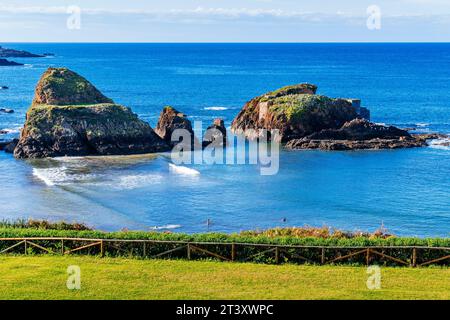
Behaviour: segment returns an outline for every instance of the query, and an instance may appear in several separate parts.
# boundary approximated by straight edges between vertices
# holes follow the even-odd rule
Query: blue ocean
[[[192,233],[209,231],[236,232],[243,230],[293,226],[328,226],[346,230],[374,231],[382,225],[394,234],[412,236],[450,236],[450,147],[432,146],[422,148],[398,150],[337,152],[315,151],[281,151],[278,175],[264,176],[256,165],[194,165],[172,169],[168,156],[160,155],[42,159],[33,161],[15,160],[11,155],[0,152],[0,219],[32,218],[83,222],[100,230],[167,230]],[[227,128],[245,103],[254,97],[286,85],[308,82],[319,86],[318,93],[333,97],[360,98],[363,105],[371,110],[372,121],[407,128],[415,127],[417,132],[436,132],[450,134],[450,44],[140,44],[33,44],[9,43],[2,46],[38,53],[52,52],[54,57],[11,60],[24,63],[25,67],[0,67],[0,86],[8,86],[9,90],[0,90],[0,108],[15,109],[13,114],[0,114],[0,129],[8,131],[0,139],[8,139],[18,135],[34,93],[34,88],[41,75],[49,66],[68,67],[85,77],[116,102],[127,106],[154,127],[164,105],[171,105],[188,115],[192,121],[201,119],[206,127],[217,117],[224,118]]]

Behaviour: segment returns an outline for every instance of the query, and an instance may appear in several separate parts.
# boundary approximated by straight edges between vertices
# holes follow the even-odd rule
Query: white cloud
[[[123,18],[129,16],[134,16],[138,17],[144,21],[156,21],[170,23],[217,23],[231,21],[274,23],[278,23],[285,22],[294,24],[307,23],[315,24],[326,23],[365,24],[367,17],[364,12],[357,14],[346,13],[341,11],[330,13],[299,11],[289,11],[278,9],[269,9],[205,7],[199,7],[191,9],[155,10],[125,9],[86,8],[81,7],[82,14],[93,16],[100,16],[104,17],[113,16],[120,16]],[[20,6],[4,5],[0,4],[0,13],[7,14],[29,15],[33,14],[44,15],[67,15],[67,7],[63,6]],[[449,24],[448,14],[435,15],[425,14],[383,14],[382,19],[391,21],[398,23],[416,21],[418,22],[429,21],[442,24]],[[419,2],[423,0],[405,0],[403,1]]]

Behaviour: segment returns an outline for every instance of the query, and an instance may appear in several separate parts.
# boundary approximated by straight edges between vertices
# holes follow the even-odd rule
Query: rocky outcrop
[[[193,148],[198,146],[198,139],[196,138],[190,121],[185,114],[178,111],[174,108],[170,106],[165,106],[160,115],[155,131],[166,143],[172,147],[172,148],[180,143],[182,143],[185,148],[191,147]],[[190,137],[190,143],[186,143],[186,141],[172,141],[172,135],[175,130],[184,130]]]
[[[291,149],[311,149],[334,150],[381,149],[387,149],[408,148],[424,146],[427,144],[426,141],[429,137],[413,136],[406,131],[392,126],[385,126],[374,124],[364,119],[355,119],[346,123],[339,129],[328,129],[312,134],[300,139],[293,139],[286,144],[286,148]]]
[[[307,136],[306,139],[319,140],[324,140],[328,139],[335,140],[368,140],[377,138],[382,139],[397,139],[401,137],[406,137],[410,138],[411,136],[407,131],[399,129],[393,126],[385,126],[372,123],[364,119],[355,119],[346,123],[340,129],[325,129]]]
[[[374,150],[381,149],[390,149],[409,148],[427,146],[426,142],[414,139],[382,139],[360,140],[353,141],[351,140],[312,140],[303,138],[301,139],[293,139],[286,144],[286,149],[297,150],[306,149],[311,150],[315,149],[326,150],[359,150],[370,149]]]
[[[356,110],[348,100],[344,99],[334,99],[320,95],[316,95],[317,86],[310,84],[301,84],[282,88],[253,99],[246,104],[232,123],[231,130],[237,134],[243,134],[252,139],[262,136],[258,129],[268,129],[266,130],[278,129],[279,131],[281,142],[286,142],[293,139],[301,138],[324,129],[338,129],[345,123],[358,117]]]
[[[39,55],[31,53],[26,51],[16,50],[12,49],[4,48],[0,46],[0,57],[9,58],[33,58],[44,57],[44,55]]]
[[[88,81],[76,73],[66,68],[49,68],[43,75],[36,87],[33,105],[69,105],[92,104],[113,103],[113,101],[105,96]]]
[[[23,66],[23,64],[12,61],[11,61],[4,59],[0,59],[0,66]]]
[[[56,69],[50,68],[43,75],[37,86],[33,103],[27,113],[25,125],[21,132],[20,139],[14,151],[14,156],[18,158],[34,158],[64,156],[106,155],[122,155],[158,152],[168,150],[168,146],[153,130],[149,125],[141,120],[128,108],[114,103],[98,91],[94,86],[81,76],[67,69]]]
[[[203,147],[211,146],[218,147],[222,147],[226,146],[227,142],[227,134],[223,119],[219,118],[215,119],[212,125],[208,127],[204,135],[203,140]]]
[[[232,131],[238,134],[243,134],[251,139],[264,137],[264,129],[268,130],[279,129],[279,136],[278,140],[286,143],[286,148],[293,149],[353,150],[358,149],[388,149],[417,147],[427,145],[427,138],[410,135],[407,131],[391,126],[382,126],[369,122],[370,114],[368,109],[361,107],[360,99],[335,99],[316,94],[317,87],[310,84],[300,84],[295,86],[285,87],[253,99],[246,104],[232,123]]]

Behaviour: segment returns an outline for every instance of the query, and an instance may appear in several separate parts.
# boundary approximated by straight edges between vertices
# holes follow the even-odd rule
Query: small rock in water
[[[0,150],[3,150],[8,153],[13,153],[15,148],[18,143],[18,139],[14,139],[11,141],[0,141]]]
[[[226,136],[227,134],[223,119],[219,118],[216,118],[211,126],[208,127],[203,140],[203,147],[208,147],[206,146],[212,145],[216,147],[225,146],[226,146]]]
[[[9,114],[14,113],[14,110],[5,108],[0,108],[0,112],[4,113],[8,113]]]

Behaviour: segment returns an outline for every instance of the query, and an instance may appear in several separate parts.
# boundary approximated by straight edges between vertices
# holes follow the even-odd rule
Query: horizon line
[[[36,44],[450,44],[450,40],[448,41],[301,41],[250,41],[173,41],[169,42],[161,41],[70,41],[0,41],[0,43],[5,43]]]

